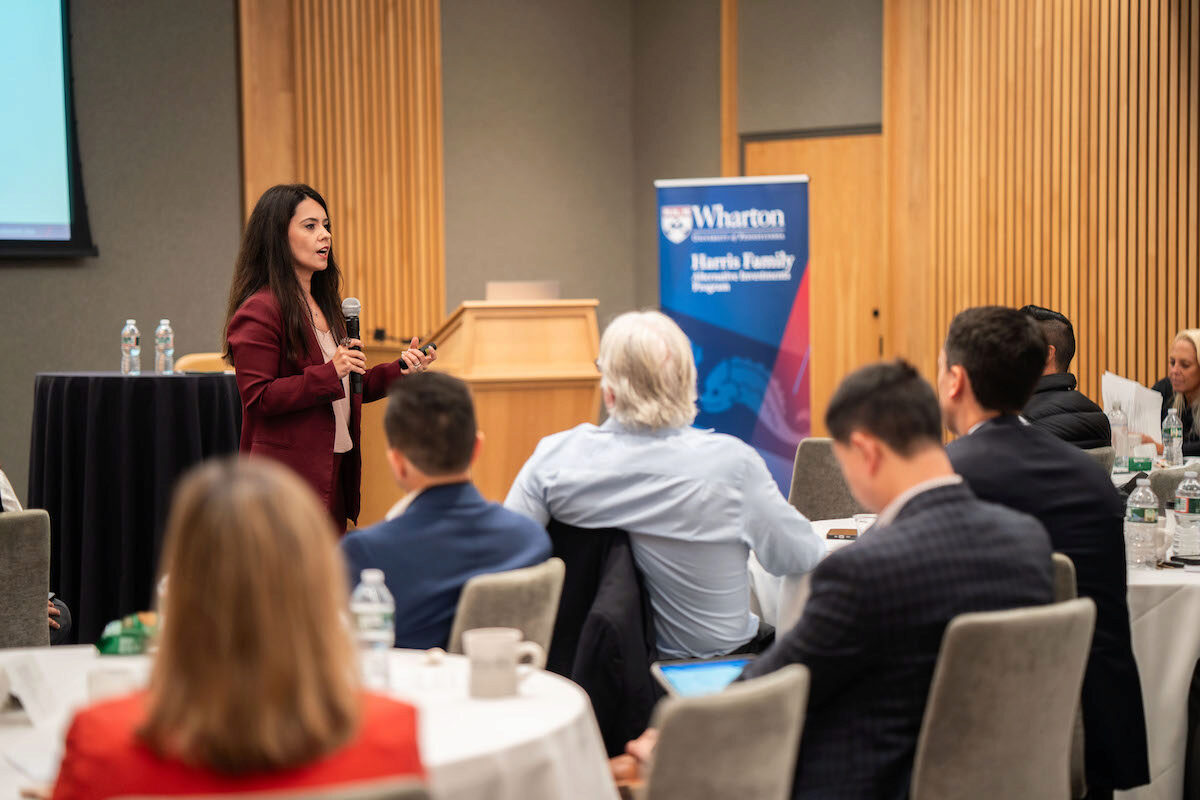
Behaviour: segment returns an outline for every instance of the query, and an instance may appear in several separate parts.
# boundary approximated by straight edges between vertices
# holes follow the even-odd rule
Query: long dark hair
[[[280,306],[285,350],[291,360],[299,364],[308,352],[307,341],[312,319],[295,272],[288,235],[288,227],[298,205],[307,197],[320,205],[328,217],[328,205],[318,192],[304,184],[274,185],[260,197],[245,227],[232,281],[225,325],[224,357],[232,364],[232,354],[228,339],[229,323],[236,312],[248,298],[265,287],[270,288]],[[325,270],[313,274],[310,290],[313,298],[329,325],[336,342],[345,337],[345,324],[340,309],[340,272],[331,246]]]

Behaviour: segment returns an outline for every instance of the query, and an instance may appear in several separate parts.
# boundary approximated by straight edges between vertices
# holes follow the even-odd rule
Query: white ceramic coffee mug
[[[546,658],[544,650],[534,642],[522,641],[522,632],[514,628],[480,628],[464,631],[463,636],[463,646],[470,663],[469,693],[471,697],[480,698],[508,697],[516,694],[518,684],[532,673],[532,669],[518,671],[518,663],[524,663],[539,669],[545,666]]]

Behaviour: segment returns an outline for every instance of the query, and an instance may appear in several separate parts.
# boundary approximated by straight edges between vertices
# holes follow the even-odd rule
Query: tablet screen
[[[693,696],[714,693],[722,690],[738,677],[750,658],[704,662],[660,665],[659,670],[678,696]]]

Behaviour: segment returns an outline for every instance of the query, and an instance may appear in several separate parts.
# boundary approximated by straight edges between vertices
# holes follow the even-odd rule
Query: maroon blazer
[[[309,329],[306,337],[307,351],[301,363],[293,362],[286,353],[280,306],[268,287],[249,297],[232,317],[227,334],[243,408],[240,449],[244,454],[268,456],[290,467],[311,485],[326,507],[330,507],[333,491],[333,450],[336,427],[331,402],[345,396],[333,363],[325,363],[315,336]],[[388,387],[401,376],[399,360],[369,368],[363,378],[363,395],[351,395],[349,431],[354,447],[343,456],[346,516],[357,523],[360,506],[361,453],[360,444],[361,404],[385,397]]]

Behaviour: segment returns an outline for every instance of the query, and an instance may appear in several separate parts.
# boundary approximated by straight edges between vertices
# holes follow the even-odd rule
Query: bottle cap
[[[1142,478],[1137,480],[1137,486],[1139,487],[1146,486],[1150,486],[1150,478]]]
[[[1198,473],[1194,471],[1188,470],[1190,471],[1185,471],[1184,475],[1185,479],[1193,479],[1197,478]]]
[[[160,326],[165,325],[169,325],[169,320],[167,319],[161,319],[159,323]]]
[[[126,325],[131,325],[135,324],[135,320],[133,319],[127,319],[126,321]]]
[[[363,569],[360,574],[362,582],[370,583],[383,582],[384,576],[383,571],[379,569]]]

